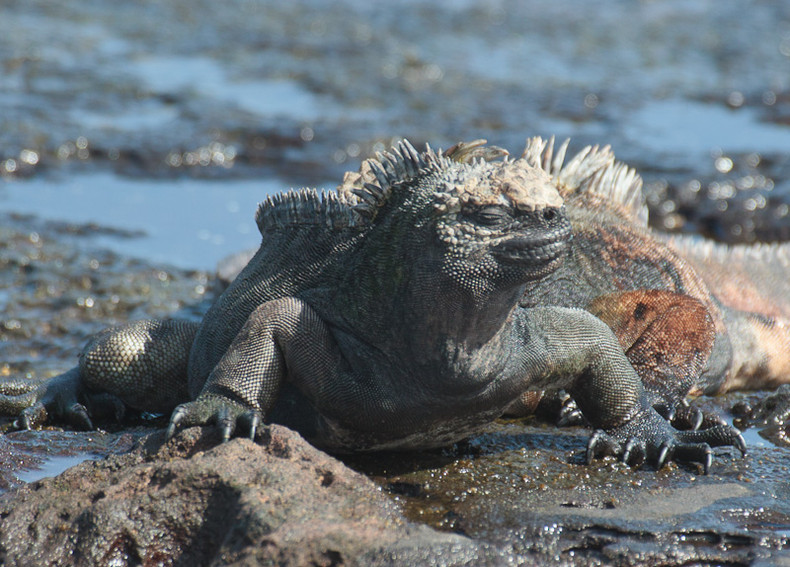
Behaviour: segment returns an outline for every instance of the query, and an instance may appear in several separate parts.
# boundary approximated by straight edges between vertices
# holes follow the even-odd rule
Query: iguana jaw
[[[501,264],[522,265],[528,268],[528,272],[536,275],[545,273],[557,267],[561,261],[564,253],[567,248],[567,238],[563,237],[555,238],[549,238],[537,241],[530,238],[514,237],[501,242],[492,249],[492,253]]]
[[[563,208],[546,208],[537,212],[526,213],[521,222],[507,230],[504,237],[492,246],[492,253],[498,261],[507,264],[522,264],[529,268],[534,268],[536,272],[544,272],[546,268],[559,263],[566,249],[572,234],[570,225]]]

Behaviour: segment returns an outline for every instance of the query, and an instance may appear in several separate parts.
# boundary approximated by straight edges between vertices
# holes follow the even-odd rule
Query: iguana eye
[[[511,216],[509,209],[503,206],[497,205],[488,205],[467,212],[466,216],[467,216],[476,223],[486,226],[498,226],[509,220]]]

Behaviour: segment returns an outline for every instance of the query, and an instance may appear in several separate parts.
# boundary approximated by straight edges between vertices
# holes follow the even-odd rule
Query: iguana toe
[[[169,442],[180,430],[193,426],[210,424],[213,412],[212,408],[199,401],[194,401],[178,405],[171,415],[171,419],[166,432],[166,438]]]
[[[674,453],[674,445],[669,442],[664,442],[660,447],[658,456],[656,464],[656,468],[659,469],[663,468],[664,465],[671,460]]]
[[[677,433],[677,437],[682,443],[689,444],[697,444],[704,443],[711,447],[728,446],[732,446],[738,449],[743,457],[746,455],[746,444],[741,434],[737,430],[730,426],[725,424],[717,424],[717,425],[704,429],[692,431],[683,431]]]
[[[621,457],[622,461],[630,466],[634,466],[638,467],[642,465],[646,459],[646,449],[643,441],[631,438],[627,441]]]
[[[20,413],[18,418],[14,421],[13,426],[15,429],[24,430],[31,430],[36,428],[46,422],[48,417],[48,413],[45,406],[42,402],[38,401],[32,405],[23,409]]]
[[[708,474],[712,463],[713,452],[711,446],[706,443],[679,443],[674,448],[674,452],[673,459],[680,461],[702,463],[704,474]]]
[[[570,395],[563,391],[559,394],[560,396],[561,406],[559,412],[559,416],[557,422],[557,427],[563,427],[584,425],[586,421],[579,407]]]
[[[262,420],[260,413],[221,397],[215,396],[204,396],[194,401],[179,405],[173,412],[166,434],[166,439],[170,440],[180,430],[188,427],[215,424],[218,428],[222,442],[228,441],[239,431],[245,432],[250,439],[254,440]]]
[[[263,422],[261,414],[256,411],[247,411],[239,417],[239,425],[248,432],[248,438],[254,441],[259,429]]]
[[[594,459],[609,456],[614,456],[617,454],[619,445],[612,437],[602,430],[596,430],[590,438],[587,447],[587,464],[591,465]]]
[[[675,418],[672,425],[679,429],[681,428],[680,426],[675,424],[682,422],[683,424],[688,426],[687,429],[694,430],[698,430],[703,424],[705,415],[698,407],[683,405],[680,411],[676,411]]]
[[[726,425],[726,421],[717,414],[705,411],[684,401],[676,404],[665,403],[655,404],[654,407],[659,414],[672,424],[674,428],[680,430],[694,430],[705,429],[719,425]]]
[[[236,418],[227,407],[222,407],[216,416],[217,425],[220,431],[221,437],[223,443],[229,441],[236,429]]]
[[[95,429],[86,407],[82,403],[74,402],[62,411],[63,415],[75,429],[84,430],[86,431]]]

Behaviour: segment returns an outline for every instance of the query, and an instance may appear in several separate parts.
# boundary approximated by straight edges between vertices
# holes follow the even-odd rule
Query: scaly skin
[[[743,439],[730,427],[716,424],[702,431],[676,431],[653,407],[654,402],[608,326],[585,310],[525,301],[567,263],[571,223],[558,188],[584,180],[607,164],[596,159],[571,162],[557,179],[527,159],[491,161],[501,153],[471,144],[452,148],[451,159],[428,150],[420,155],[405,142],[391,153],[365,162],[359,174],[349,174],[336,193],[323,198],[309,191],[272,198],[258,209],[258,225],[264,237],[260,250],[207,314],[198,329],[176,323],[145,322],[105,333],[84,351],[79,371],[81,388],[111,393],[127,403],[139,381],[160,386],[146,390],[143,402],[159,408],[172,404],[187,384],[188,394],[173,412],[168,434],[190,425],[217,423],[226,439],[239,429],[254,437],[262,421],[276,421],[296,428],[315,445],[335,452],[436,447],[465,438],[501,414],[526,391],[563,388],[574,397],[586,419],[597,429],[588,449],[588,458],[614,453],[630,464],[648,461],[660,466],[670,458],[711,463],[711,446],[734,445],[744,451]],[[185,376],[171,370],[185,366]]]

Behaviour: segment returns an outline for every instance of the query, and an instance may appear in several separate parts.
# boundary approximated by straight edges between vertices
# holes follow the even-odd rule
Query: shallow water
[[[3,206],[16,213],[33,214],[44,220],[59,220],[82,224],[93,223],[139,234],[138,237],[120,239],[111,235],[102,235],[95,238],[95,245],[109,248],[121,254],[145,259],[153,264],[168,264],[185,269],[213,270],[221,258],[256,245],[261,241],[253,218],[257,203],[268,194],[277,192],[282,188],[273,181],[245,179],[218,180],[150,179],[120,177],[110,172],[102,171],[64,176],[43,176],[10,183],[5,188]]]
[[[22,482],[29,483],[34,482],[43,478],[52,477],[56,476],[65,470],[92,458],[94,456],[88,453],[70,456],[54,456],[46,458],[39,466],[30,470],[16,473],[17,478]]]

